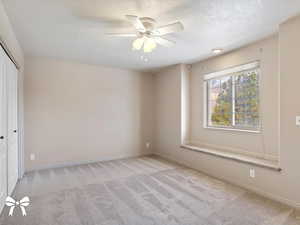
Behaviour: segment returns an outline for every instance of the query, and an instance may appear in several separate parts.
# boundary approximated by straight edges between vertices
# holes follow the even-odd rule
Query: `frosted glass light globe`
[[[144,47],[144,52],[149,53],[147,52],[152,52],[156,47],[157,45],[154,39],[150,38],[148,38],[145,40]]]
[[[134,42],[133,40],[132,48],[133,46],[133,50],[140,50],[141,49],[143,45],[145,40],[144,37],[140,37],[142,38],[137,38]]]

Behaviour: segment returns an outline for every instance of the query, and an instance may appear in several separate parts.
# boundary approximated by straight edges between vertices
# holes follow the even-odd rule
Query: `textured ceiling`
[[[141,70],[153,69],[179,63],[191,63],[211,56],[211,48],[222,48],[228,51],[263,38],[276,32],[279,24],[288,18],[300,12],[300,0],[295,0],[3,0],[7,13],[16,33],[18,39],[27,55],[40,56],[46,56],[78,61],[83,63],[104,65]],[[169,48],[160,47],[151,53],[146,54],[130,50],[133,38],[118,38],[106,37],[103,33],[112,32],[123,32],[132,31],[132,25],[125,20],[125,14],[151,17],[157,20],[159,26],[179,20],[185,25],[185,31],[167,36],[166,37],[177,42],[176,46]],[[147,63],[141,60],[142,54],[148,58]]]

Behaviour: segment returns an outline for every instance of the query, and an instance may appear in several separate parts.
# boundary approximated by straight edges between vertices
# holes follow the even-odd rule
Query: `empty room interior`
[[[0,225],[300,225],[300,0],[109,0],[0,0]]]

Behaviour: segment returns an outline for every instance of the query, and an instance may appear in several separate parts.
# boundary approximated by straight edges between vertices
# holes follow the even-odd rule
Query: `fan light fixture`
[[[142,37],[140,38],[136,38],[138,39],[134,40],[132,46],[133,50],[140,50],[143,46],[143,51],[146,53],[152,52],[157,46],[156,42],[153,38],[149,37]]]
[[[133,50],[140,50],[142,47],[144,43],[144,37],[140,38],[137,38],[134,42],[133,40],[132,46]]]

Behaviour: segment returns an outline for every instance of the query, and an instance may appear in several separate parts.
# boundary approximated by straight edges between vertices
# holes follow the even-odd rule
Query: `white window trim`
[[[249,70],[253,69],[258,68],[259,74],[259,99],[261,99],[260,94],[261,96],[261,78],[260,61],[255,61],[250,63],[241,65],[215,72],[206,74],[204,75],[203,90],[203,123],[203,128],[208,129],[224,131],[234,131],[241,132],[256,133],[258,134],[262,132],[261,119],[261,117],[259,121],[259,125],[257,129],[253,129],[249,128],[249,129],[243,127],[231,126],[209,126],[208,123],[208,119],[209,111],[208,104],[207,99],[208,101],[208,81],[219,77],[226,76],[233,73],[240,72],[245,70]],[[235,90],[234,85],[234,79],[232,79],[233,91],[233,95]],[[232,107],[234,107],[234,100],[233,98],[233,103]],[[261,116],[261,112],[259,112],[260,118]]]
[[[260,62],[259,61],[255,61],[247,64],[244,64],[239,66],[235,66],[230,68],[215,72],[206,74],[204,75],[204,79],[205,81],[210,80],[214,78],[221,77],[230,74],[243,71],[246,70],[248,70],[256,68],[260,66]]]

